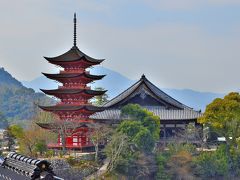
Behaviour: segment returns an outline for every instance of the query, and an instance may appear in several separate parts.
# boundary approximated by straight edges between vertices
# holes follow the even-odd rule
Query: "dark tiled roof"
[[[0,179],[2,180],[7,179],[11,180],[9,179],[14,180],[28,180],[29,178],[29,180],[32,178],[28,177],[27,177],[14,171],[12,171],[6,168],[4,168],[0,166]]]
[[[85,89],[61,89],[47,90],[39,89],[46,94],[50,95],[61,94],[79,94],[83,93],[91,95],[102,95],[107,91],[100,91]]]
[[[94,80],[98,80],[102,79],[105,75],[93,75],[85,73],[80,73],[82,74],[76,73],[67,73],[57,74],[53,74],[41,73],[44,75],[48,78],[56,80],[57,79],[62,79],[66,78],[64,79],[75,78],[82,77]]]
[[[38,106],[42,109],[48,111],[74,111],[83,110],[83,109],[88,111],[97,112],[103,111],[105,109],[104,107],[100,107],[89,105],[80,106],[72,105],[57,105],[53,106]]]
[[[68,126],[68,124],[70,128],[71,127],[74,125],[74,128],[87,127],[94,127],[94,124],[90,122],[89,123],[87,122],[64,122],[64,126]],[[61,125],[58,123],[35,123],[42,128],[47,129],[57,130]]]
[[[87,55],[80,51],[78,47],[77,46],[73,46],[70,50],[63,54],[59,56],[55,57],[44,57],[45,59],[54,64],[54,62],[72,62],[76,61],[85,60],[89,62],[94,64],[98,64],[102,62],[103,61],[105,60],[103,59],[95,59]]]
[[[165,93],[157,87],[152,83],[143,75],[139,81],[138,81],[126,90],[108,102],[103,106],[106,107],[110,108],[115,105],[121,102],[126,100],[130,95],[134,94],[137,89],[141,86],[146,86],[149,92],[153,93],[157,99],[158,99],[171,105],[179,109],[192,109],[181,103]]]
[[[160,120],[190,120],[199,118],[201,116],[201,112],[195,111],[189,108],[187,109],[174,110],[164,109],[160,107],[144,107],[147,109],[152,112],[156,115],[160,117]],[[118,120],[122,119],[121,114],[121,110],[119,109],[107,109],[104,111],[95,113],[89,117],[95,119],[110,120]]]

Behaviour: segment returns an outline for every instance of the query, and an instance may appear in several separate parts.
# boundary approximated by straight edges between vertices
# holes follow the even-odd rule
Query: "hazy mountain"
[[[48,97],[41,93],[35,93],[33,89],[24,87],[23,85],[10,74],[2,68],[0,68],[0,113],[8,119],[22,120],[31,118],[35,115],[36,111],[36,107],[35,103],[48,104],[52,103],[53,101]]]
[[[174,98],[190,107],[194,108],[196,110],[200,110],[204,111],[207,105],[212,102],[215,98],[220,98],[224,97],[224,94],[208,92],[201,92],[188,89],[168,89],[164,88],[163,91],[170,95]]]
[[[2,86],[6,86],[10,87],[10,86],[12,87],[21,88],[24,86],[20,83],[22,82],[20,82],[13,77],[12,77],[11,73],[10,75],[7,71],[6,72],[4,68],[0,68],[0,87]]]
[[[104,74],[108,75],[102,79],[104,80],[97,81],[92,84],[92,87],[102,87],[108,90],[108,94],[110,98],[113,98],[133,84],[137,80],[132,80],[124,76],[119,73],[109,69],[99,66],[92,69],[91,68],[91,73],[94,74]],[[223,94],[208,92],[200,92],[188,89],[174,89],[162,88],[160,87],[163,91],[170,95],[174,98],[183,103],[197,110],[201,110],[204,111],[207,104],[209,104],[214,99],[218,97],[222,97],[225,95]],[[32,88],[36,91],[40,92],[39,88],[46,89],[50,89],[57,88],[57,83],[54,81],[48,79],[43,76],[40,77],[35,79],[29,82],[25,81],[22,82],[24,86]]]
[[[90,68],[90,73],[99,75],[101,74],[106,75],[102,80],[96,81],[91,84],[92,87],[102,87],[108,91],[107,93],[109,96],[111,98],[117,95],[135,82],[134,80],[131,80],[117,72],[114,71],[100,66],[98,66],[91,69]],[[27,87],[34,89],[37,92],[41,92],[40,89],[52,89],[57,88],[59,84],[55,81],[48,79],[44,76],[41,76],[31,81],[22,81],[22,84]]]

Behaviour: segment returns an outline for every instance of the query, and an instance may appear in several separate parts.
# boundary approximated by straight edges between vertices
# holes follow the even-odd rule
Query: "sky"
[[[133,80],[137,80],[143,74],[159,87],[182,89],[186,88],[201,91],[226,93],[232,91],[238,91],[240,86],[240,0],[121,0],[70,0],[23,0],[19,1],[5,0],[0,0],[0,66],[2,66],[16,78],[20,80],[32,80],[40,76],[42,72],[57,72],[56,67],[47,63],[43,56],[51,57],[59,55],[69,50],[73,43],[73,13],[77,12],[77,29],[78,35],[77,40],[78,47],[87,54],[95,58],[106,59],[102,66],[118,72]]]

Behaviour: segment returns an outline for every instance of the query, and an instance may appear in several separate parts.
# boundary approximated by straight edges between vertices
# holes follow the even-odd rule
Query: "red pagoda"
[[[51,148],[61,148],[64,144],[66,148],[77,149],[87,147],[91,147],[92,145],[88,136],[88,135],[91,130],[90,125],[95,122],[88,117],[93,114],[104,110],[102,107],[93,106],[89,100],[95,96],[102,95],[107,91],[99,91],[91,90],[91,88],[88,84],[96,80],[102,79],[105,75],[93,75],[86,69],[101,63],[105,59],[95,59],[85,54],[77,48],[76,29],[76,14],[74,14],[74,41],[73,46],[70,50],[63,54],[59,56],[55,57],[43,57],[50,63],[56,65],[64,69],[57,74],[50,74],[42,73],[48,78],[54,80],[62,84],[58,89],[49,90],[45,90],[41,89],[45,94],[56,97],[60,100],[56,105],[52,106],[39,106],[42,110],[46,111],[51,112],[57,115],[59,124],[55,122],[53,125],[39,124],[41,127],[53,130],[58,133],[58,142],[54,144],[47,145]],[[68,129],[63,132],[67,133],[63,137],[60,131],[61,130],[60,125],[65,124]],[[61,137],[65,138],[64,142]],[[68,124],[72,124],[71,126]],[[72,126],[74,123],[74,127]]]

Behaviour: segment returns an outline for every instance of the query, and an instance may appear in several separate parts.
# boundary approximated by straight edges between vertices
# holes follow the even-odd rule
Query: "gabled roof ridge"
[[[167,103],[168,103],[176,107],[184,109],[194,109],[187,106],[173,98],[159,88],[147,79],[144,74],[143,74],[140,80],[139,80],[127,89],[112,99],[108,102],[103,105],[105,107],[109,107],[114,105],[122,101],[122,100],[130,95],[143,83],[148,87],[150,91]]]
[[[118,95],[113,98],[109,101],[103,105],[103,107],[107,107],[111,106],[111,103],[113,101],[120,97],[122,94],[127,93],[127,91],[128,91],[135,86],[136,86],[134,89],[138,89],[136,88],[140,85],[137,86],[136,85],[140,83],[142,80],[141,78],[140,80],[139,80],[132,85],[124,91]],[[118,100],[117,103],[119,102]],[[109,103],[110,105],[108,105]]]
[[[177,103],[182,106],[184,107],[182,108],[189,109],[194,109],[180,102],[163,91],[155,85],[144,76],[142,76],[143,80],[144,80],[159,91],[163,94],[168,98],[169,98]],[[171,102],[168,103],[173,104]]]

